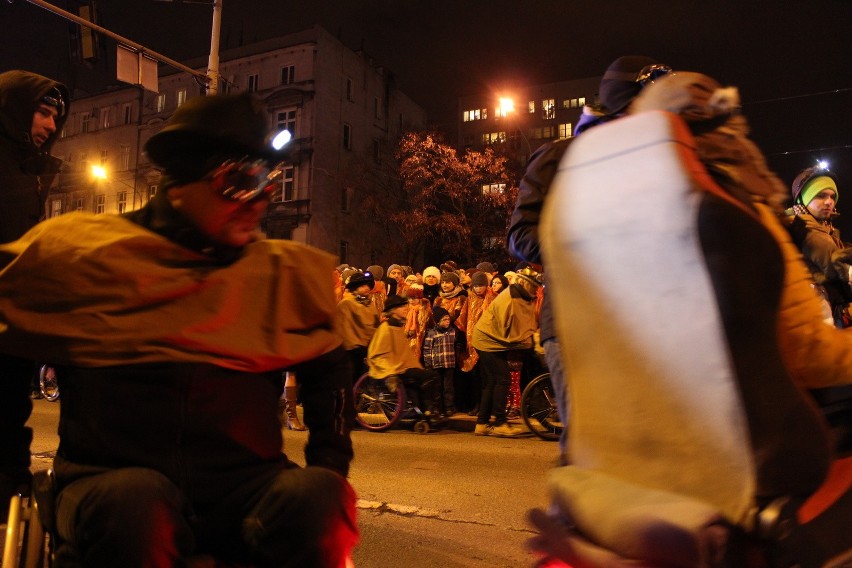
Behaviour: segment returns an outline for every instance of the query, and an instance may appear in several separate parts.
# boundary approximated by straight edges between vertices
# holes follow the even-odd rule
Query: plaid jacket
[[[422,351],[424,366],[434,368],[454,368],[456,363],[455,343],[456,331],[452,325],[446,330],[442,330],[435,328],[428,330],[425,338]]]

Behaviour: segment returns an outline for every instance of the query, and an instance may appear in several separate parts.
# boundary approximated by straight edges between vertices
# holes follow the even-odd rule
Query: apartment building
[[[480,150],[490,146],[501,149],[520,164],[524,164],[531,153],[545,142],[573,137],[575,126],[581,115],[584,104],[598,104],[598,89],[601,77],[594,77],[547,84],[509,88],[459,98],[457,122],[458,130],[458,147]]]
[[[402,132],[425,126],[425,111],[396,87],[394,76],[363,53],[353,51],[319,26],[300,32],[220,52],[220,92],[254,92],[268,112],[270,128],[290,130],[292,160],[262,226],[269,237],[292,239],[338,254],[340,261],[363,267],[381,260],[382,236],[371,232],[373,226],[360,214],[359,205],[373,190],[367,170],[378,170]],[[74,101],[62,136],[53,151],[66,162],[47,203],[50,216],[78,210],[99,213],[120,213],[142,207],[159,189],[160,175],[141,150],[147,140],[160,129],[176,108],[192,97],[203,96],[203,89],[192,76],[161,67],[158,94],[131,87],[121,88]],[[206,70],[207,59],[185,62],[190,68]],[[102,166],[100,179],[92,176],[92,166]]]

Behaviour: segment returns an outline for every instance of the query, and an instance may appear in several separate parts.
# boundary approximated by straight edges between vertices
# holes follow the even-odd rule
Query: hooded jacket
[[[49,152],[59,135],[68,115],[69,92],[65,85],[33,73],[15,70],[0,74],[0,193],[0,242],[9,242],[20,237],[41,219],[48,190],[62,162],[50,156]],[[55,87],[62,95],[66,105],[64,115],[56,117],[56,131],[39,147],[32,143],[31,134],[33,116],[42,98]]]

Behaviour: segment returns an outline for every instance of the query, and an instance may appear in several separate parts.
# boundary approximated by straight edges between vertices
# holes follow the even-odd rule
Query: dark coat
[[[0,74],[0,243],[16,240],[32,227],[43,217],[45,201],[48,189],[58,171],[61,162],[49,155],[49,151],[60,134],[67,116],[68,106],[68,90],[64,85],[39,75],[23,71],[11,71]],[[57,131],[40,147],[35,146],[31,139],[32,119],[40,100],[53,88],[59,89],[66,102],[65,114],[56,118]]]

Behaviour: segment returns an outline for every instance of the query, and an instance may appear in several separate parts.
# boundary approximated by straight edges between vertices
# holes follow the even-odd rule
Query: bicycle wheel
[[[355,417],[358,424],[366,429],[374,431],[382,431],[390,428],[398,422],[403,412],[406,399],[405,390],[397,377],[390,377],[386,379],[373,379],[364,373],[356,382],[353,388],[355,408]]]
[[[40,370],[39,375],[39,384],[41,393],[45,399],[52,402],[58,400],[59,396],[59,389],[55,369],[51,366],[47,365],[43,365]]]
[[[533,379],[522,392],[521,405],[522,417],[528,429],[543,439],[553,441],[558,440],[562,432],[564,426],[561,421],[557,409],[556,400],[550,380],[550,373],[545,373]]]

